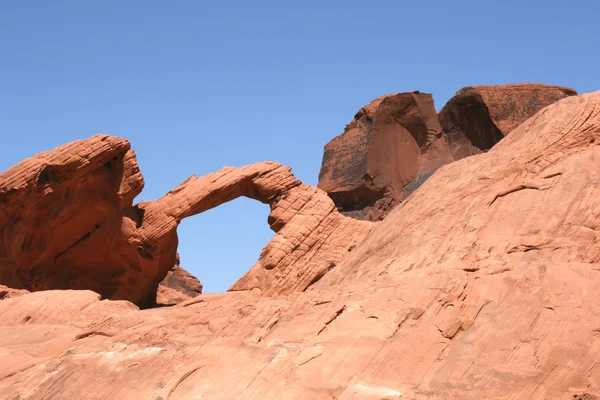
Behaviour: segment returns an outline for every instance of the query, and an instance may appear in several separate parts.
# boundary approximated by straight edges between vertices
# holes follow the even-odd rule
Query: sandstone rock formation
[[[268,297],[254,290],[199,296],[173,307],[140,311],[129,302],[104,300],[90,291],[42,291],[0,301],[0,398],[17,399],[235,399],[460,399],[593,399],[600,396],[600,305],[596,298],[600,290],[600,172],[600,92],[566,98],[538,112],[485,154],[476,155],[442,167],[371,232],[327,274],[304,291]],[[169,197],[182,196],[196,180],[190,180]],[[262,185],[235,185],[239,188],[257,187],[256,198],[269,191]],[[254,180],[282,172],[280,167]]]
[[[199,178],[193,176],[158,201],[153,209],[162,213],[154,219],[163,221],[168,217],[173,217],[174,221],[203,212],[238,197],[243,196],[269,204],[271,209],[268,219],[269,226],[277,234],[264,248],[256,265],[229,289],[233,291],[259,289],[262,294],[268,296],[303,291],[336,266],[370,231],[375,224],[346,217],[337,212],[331,199],[322,190],[302,183],[293,176],[291,169],[272,162],[263,162],[239,168],[227,167],[216,172]]]
[[[443,130],[444,130],[454,159],[459,159],[488,150],[519,125],[543,108],[565,97],[576,95],[576,91],[570,88],[538,84],[511,84],[507,85],[494,85],[465,87],[457,92],[440,111],[439,118]]]
[[[175,266],[168,272],[166,277],[159,283],[156,302],[159,305],[174,305],[202,294],[203,286],[199,280],[184,269],[180,267],[180,261],[179,254],[177,254]]]
[[[330,141],[325,147],[318,187],[327,192],[342,213],[360,219],[381,220],[399,203],[417,188],[441,166],[471,155],[487,151],[504,136],[542,108],[576,92],[570,88],[533,84],[518,85],[480,86],[463,88],[444,106],[438,118],[431,95],[418,92],[400,93],[379,97],[360,110],[342,134]]]
[[[442,132],[431,95],[417,92],[400,93],[377,98],[358,112],[351,123],[347,125],[345,131],[326,145],[319,177],[318,187],[328,193],[340,210],[346,215],[374,221],[381,219],[397,204],[404,198],[404,189],[411,184],[425,179],[439,166],[453,161],[447,147],[441,138]]]
[[[0,285],[0,300],[16,297],[29,293],[29,291],[22,289],[15,289]]]
[[[268,223],[278,234],[264,250],[257,266],[234,286],[235,291],[258,288],[268,295],[303,290],[334,266],[371,228],[371,224],[352,220],[337,213],[327,195],[318,189],[302,184],[290,173],[290,168],[274,163],[260,163],[242,168],[226,168],[202,178],[192,177],[157,201],[132,204],[133,199],[141,192],[144,182],[134,154],[127,140],[106,135],[98,135],[92,138],[75,142],[25,160],[0,175],[0,231],[5,239],[0,244],[0,284],[13,288],[32,291],[56,289],[91,289],[105,298],[129,300],[140,306],[152,306],[156,301],[158,286],[177,262],[177,226],[183,218],[194,215],[241,196],[245,196],[270,204],[273,209]],[[191,297],[192,293],[181,292],[175,281],[185,275],[177,267],[167,279],[167,284],[160,289],[159,302],[169,303]],[[354,233],[350,236],[342,231],[346,227]],[[197,281],[193,292],[199,293]]]

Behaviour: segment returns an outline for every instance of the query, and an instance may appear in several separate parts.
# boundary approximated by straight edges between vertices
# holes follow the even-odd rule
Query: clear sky
[[[40,151],[101,132],[125,137],[132,142],[147,184],[139,200],[155,200],[192,174],[203,175],[227,165],[238,166],[270,159],[292,166],[295,174],[306,183],[316,184],[324,145],[343,130],[359,108],[377,96],[394,92],[416,90],[433,93],[438,110],[460,88],[468,85],[537,82],[570,86],[583,93],[600,89],[600,4],[595,1],[467,1],[237,1],[167,0],[37,1],[0,0],[0,171]],[[179,227],[181,264],[203,281],[206,292],[223,291],[255,263],[261,249],[273,235],[267,226],[268,206],[248,199],[240,199],[184,221]]]

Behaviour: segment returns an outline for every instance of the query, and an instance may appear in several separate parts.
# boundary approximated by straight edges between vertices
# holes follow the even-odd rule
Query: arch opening
[[[225,292],[256,263],[264,246],[276,235],[269,227],[267,220],[270,210],[268,205],[246,197],[240,197],[202,213],[183,219],[178,228],[179,244],[178,249],[182,267],[200,280],[203,286],[203,293],[214,293]]]

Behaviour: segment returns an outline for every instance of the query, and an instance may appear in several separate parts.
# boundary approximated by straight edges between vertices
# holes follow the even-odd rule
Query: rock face
[[[411,92],[384,96],[374,100],[358,112],[351,123],[347,125],[345,131],[326,145],[320,173],[318,187],[328,193],[340,211],[346,215],[374,221],[381,219],[397,204],[405,197],[405,188],[414,185],[427,177],[440,166],[452,161],[450,154],[441,137],[442,133],[431,94]]]
[[[328,193],[342,213],[360,219],[381,220],[398,204],[417,188],[441,166],[474,154],[489,150],[497,142],[520,124],[544,107],[568,96],[576,94],[573,89],[535,84],[466,87],[458,92],[443,108],[438,118],[431,95],[418,92],[402,93],[380,97],[361,109],[347,127],[344,132],[326,145],[318,185],[322,189]]]
[[[0,398],[17,399],[235,399],[456,399],[593,399],[600,396],[600,303],[596,300],[600,289],[600,145],[600,92],[564,99],[538,112],[485,154],[476,155],[442,167],[381,223],[373,224],[371,232],[329,272],[306,290],[268,297],[255,290],[199,296],[173,307],[139,311],[131,302],[102,300],[90,291],[42,291],[0,301]],[[268,176],[290,177],[279,166],[264,175],[252,175],[251,184],[232,186],[261,198],[271,192]],[[189,181],[169,196],[177,205],[176,197],[197,191],[185,190],[202,178]],[[281,276],[295,274],[294,268],[279,271]],[[207,194],[206,203],[215,204],[221,201]],[[297,182],[285,180],[291,188],[303,188]],[[271,226],[279,226],[274,215]]]
[[[442,128],[445,132],[453,157],[458,160],[467,156],[480,153],[488,150],[518,126],[543,108],[565,97],[576,95],[576,91],[570,88],[538,84],[511,84],[507,85],[496,85],[465,87],[456,93],[440,111],[439,118]]]
[[[155,304],[159,282],[167,277],[167,283],[161,288],[159,300],[169,304],[178,299],[185,299],[202,291],[200,283],[177,267],[166,277],[177,261],[177,226],[182,219],[199,213],[241,196],[246,196],[271,205],[272,212],[268,222],[278,235],[264,249],[258,264],[234,286],[234,290],[257,288],[270,295],[303,290],[334,266],[348,252],[348,248],[362,239],[370,230],[372,224],[355,221],[337,214],[328,196],[318,189],[301,183],[290,173],[290,168],[267,162],[241,168],[228,167],[202,178],[193,176],[159,200],[132,205],[132,201],[142,190],[144,183],[134,154],[127,140],[106,135],[99,135],[89,139],[75,142],[36,156],[24,161],[0,175],[0,231],[5,239],[0,244],[0,284],[12,288],[32,291],[58,289],[91,289],[105,298],[128,300],[145,308]],[[342,231],[346,228],[354,232],[350,237]],[[302,264],[288,276],[295,263]]]
[[[135,234],[143,219],[143,209],[131,206],[132,199],[142,190],[144,184],[135,156],[126,140],[106,135],[99,135],[90,139],[77,141],[48,152],[41,153],[16,165],[0,175],[0,231],[4,240],[0,242],[0,284],[32,291],[54,289],[92,289],[107,298],[122,298],[142,303],[151,289],[153,276],[148,271],[156,269],[156,265],[144,253],[143,236]],[[174,259],[164,261],[173,265]],[[170,244],[176,247],[176,241]]]
[[[177,254],[176,263],[174,267],[168,272],[166,277],[159,283],[156,302],[159,305],[174,305],[202,294],[203,286],[199,280],[184,269],[180,267],[179,254]]]

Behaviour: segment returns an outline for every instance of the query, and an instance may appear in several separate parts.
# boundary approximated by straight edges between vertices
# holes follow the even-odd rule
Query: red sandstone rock
[[[193,297],[183,292],[178,291],[169,287],[165,286],[161,283],[157,288],[156,299],[156,305],[160,307],[161,306],[172,306],[183,302],[189,300]]]
[[[473,154],[478,154],[489,149],[518,126],[543,108],[565,97],[576,95],[576,91],[570,88],[538,84],[510,84],[508,85],[497,85],[465,87],[457,92],[440,111],[439,120],[444,131],[453,156],[457,160]]]
[[[281,294],[287,294],[297,291],[303,291],[315,283],[331,270],[352,251],[374,227],[375,223],[353,219],[340,214],[327,194],[318,188],[302,184],[287,191],[271,203],[271,212],[269,216],[269,222],[276,235],[264,248],[257,263],[228,290],[233,291],[259,289],[263,295],[271,296]]]
[[[104,135],[66,145],[26,160],[0,175],[0,230],[7,239],[0,246],[0,284],[32,291],[54,289],[91,289],[110,299],[126,299],[144,307],[154,304],[159,282],[165,278],[175,263],[177,244],[176,228],[182,218],[199,213],[240,196],[246,196],[271,205],[270,225],[278,234],[264,249],[257,264],[233,286],[230,290],[260,289],[265,296],[305,290],[333,268],[372,228],[372,224],[355,222],[336,211],[334,204],[346,215],[373,220],[381,219],[440,166],[475,151],[480,141],[493,136],[486,128],[507,131],[546,104],[573,93],[570,89],[537,85],[510,85],[501,87],[464,88],[443,109],[440,117],[448,136],[443,135],[435,113],[431,96],[415,92],[384,96],[361,109],[344,133],[327,145],[319,185],[327,191],[333,202],[321,190],[302,184],[285,168],[273,163],[260,163],[239,169],[227,168],[203,178],[193,177],[156,202],[131,203],[142,190],[144,183],[134,154],[126,140]],[[193,293],[182,292],[184,297],[162,289],[161,296],[167,301],[187,298],[200,292],[192,288]],[[176,281],[171,272],[168,281]]]
[[[133,154],[126,140],[105,135],[99,135],[87,140],[78,141],[32,157],[0,174],[0,231],[6,239],[0,243],[0,283],[10,287],[37,290],[69,288],[91,288],[106,297],[141,300],[149,287],[144,281],[144,272],[134,248],[132,253],[127,251],[131,246],[123,234],[131,224],[134,228],[139,221],[138,210],[131,207],[131,200],[143,188],[143,181]],[[126,275],[132,285],[118,284],[114,278]]]
[[[22,289],[15,289],[0,285],[0,300],[16,297],[29,293],[29,291]]]
[[[202,286],[189,275],[178,269],[166,276],[176,263],[177,237],[176,227],[183,218],[197,214],[241,196],[252,198],[271,205],[270,225],[278,234],[266,247],[257,265],[234,286],[233,290],[261,289],[266,296],[304,290],[331,269],[347,254],[349,248],[359,242],[371,230],[372,224],[346,218],[335,211],[332,201],[319,189],[304,185],[291,174],[290,168],[267,162],[240,168],[227,167],[215,173],[199,178],[193,176],[156,202],[142,202],[134,206],[130,203],[143,188],[143,179],[127,140],[105,135],[99,135],[89,139],[72,143],[28,159],[0,175],[0,231],[7,240],[0,242],[0,285],[32,291],[58,289],[89,289],[101,294],[103,298],[129,300],[141,306],[155,305],[158,283],[167,277],[167,285],[185,296],[175,295],[174,291],[161,290],[162,301],[188,298],[194,294],[180,291],[186,286],[197,295]]]
[[[302,183],[293,176],[291,169],[272,162],[263,162],[239,168],[226,167],[214,173],[198,178],[193,176],[151,206],[144,206],[147,211],[145,223],[153,225],[155,221],[169,221],[171,217],[174,224],[186,217],[200,213],[241,196],[251,198],[270,205],[271,211],[268,221],[276,235],[264,248],[256,265],[229,289],[234,291],[258,289],[266,296],[302,291],[313,284],[345,257],[370,231],[375,224],[346,217],[337,212],[331,199],[322,190]]]
[[[166,277],[161,281],[158,287],[157,298],[156,303],[159,305],[173,305],[200,295],[202,292],[203,287],[199,280],[184,269],[180,267],[179,254],[177,254],[176,265],[168,272]]]
[[[438,168],[459,159],[488,150],[504,136],[542,108],[563,98],[577,93],[573,89],[535,84],[464,87],[444,106],[438,118],[431,95],[417,92],[388,95],[374,100],[359,111],[344,132],[326,145],[318,185],[322,189],[328,193],[342,213],[360,219],[381,220],[400,202],[416,189]]]
[[[440,166],[452,161],[450,154],[444,142],[440,140],[442,133],[434,106],[432,96],[417,91],[384,96],[374,100],[359,111],[344,132],[326,145],[320,174],[318,187],[327,192],[342,213],[361,219],[374,220],[382,219],[389,211],[405,197],[405,187],[410,192],[411,188],[427,177]]]
[[[478,399],[593,399],[600,396],[600,302],[600,254],[597,244],[600,239],[600,92],[566,98],[538,113],[487,152],[442,167],[406,201],[397,207],[325,276],[305,291],[265,298],[257,290],[198,296],[173,307],[139,311],[128,302],[101,300],[90,291],[43,291],[0,301],[0,398],[17,399],[252,399]],[[285,269],[280,275],[292,275],[295,269]]]

